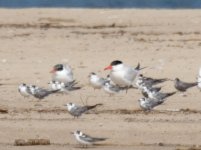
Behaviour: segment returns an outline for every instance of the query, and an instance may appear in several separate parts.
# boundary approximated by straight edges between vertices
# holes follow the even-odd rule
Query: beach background
[[[107,137],[108,140],[97,145],[91,147],[88,149],[133,149],[152,150],[163,149],[167,150],[178,149],[201,149],[200,138],[201,140],[201,107],[200,90],[195,87],[187,91],[187,97],[183,97],[178,93],[168,99],[163,105],[156,107],[155,111],[148,113],[141,112],[137,100],[142,97],[141,92],[134,89],[111,96],[101,90],[95,90],[88,83],[88,76],[90,72],[95,72],[99,75],[105,77],[109,72],[102,70],[114,60],[118,59],[131,66],[136,66],[139,61],[142,66],[148,66],[147,69],[142,70],[143,75],[158,78],[168,78],[172,79],[178,77],[185,81],[190,82],[196,81],[199,69],[201,65],[201,27],[200,29],[201,20],[200,9],[178,9],[174,10],[140,9],[86,9],[42,8],[14,9],[0,8],[0,81],[1,107],[9,110],[8,113],[0,113],[0,149],[8,150],[15,149],[37,150],[72,149],[79,149],[76,141],[70,132],[76,130],[80,130],[87,134],[97,137]],[[72,92],[67,95],[52,95],[40,101],[33,98],[24,98],[19,94],[17,89],[19,84],[23,83],[32,84],[48,88],[48,83],[51,79],[50,71],[54,65],[59,63],[68,63],[73,69],[75,78],[83,88],[80,90]],[[68,113],[63,105],[69,102],[92,105],[98,103],[103,103],[103,106],[97,108],[96,110],[82,116],[78,119],[74,119]],[[45,138],[50,139],[51,145],[47,146],[26,146],[24,147],[14,146],[15,139],[33,139],[35,138]],[[173,82],[169,81],[162,84],[163,87],[162,92],[170,92],[174,91]]]

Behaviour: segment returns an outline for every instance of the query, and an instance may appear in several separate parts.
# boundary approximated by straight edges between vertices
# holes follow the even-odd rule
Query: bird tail
[[[173,92],[167,93],[167,97],[174,95],[176,92],[177,91]]]
[[[104,104],[98,103],[100,104],[96,104],[91,106],[86,106],[88,110],[92,109],[98,106],[102,106]]]
[[[109,138],[93,138],[94,141],[104,141]]]
[[[142,70],[148,67],[144,67],[140,68],[140,63],[138,63],[138,64],[135,68],[135,70],[139,70],[137,71]]]

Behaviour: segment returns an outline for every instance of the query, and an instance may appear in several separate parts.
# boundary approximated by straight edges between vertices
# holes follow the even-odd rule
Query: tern
[[[73,134],[78,142],[81,144],[82,144],[87,147],[87,145],[92,145],[97,142],[104,141],[108,138],[103,138],[93,137],[85,134],[78,130],[70,133]]]
[[[58,64],[56,65],[55,65],[50,73],[52,73],[52,79],[55,81],[63,82],[66,83],[71,82],[75,79],[73,79],[73,74],[72,69],[69,65],[65,64]]]
[[[106,82],[103,87],[103,89],[105,92],[110,94],[110,96],[114,94],[116,94],[120,92],[121,91],[126,89],[127,91],[127,88],[119,87],[115,85],[109,84],[111,83]]]
[[[90,72],[89,78],[89,82],[91,86],[95,89],[101,89],[104,85],[107,81],[108,83],[108,80],[100,77],[96,74],[93,72],[91,74]]]
[[[25,97],[29,97],[31,95],[29,87],[24,83],[23,83],[19,85],[18,90],[21,95]]]
[[[162,100],[167,98],[168,97],[169,97],[175,94],[176,92],[165,93],[154,91],[148,91],[148,97],[152,99]]]
[[[140,64],[135,68],[128,66],[124,64],[123,63],[123,62],[119,60],[116,60],[112,62],[111,63],[108,67],[104,68],[104,70],[111,70],[110,73],[110,77],[113,82],[118,86],[123,87],[130,87],[134,85],[134,81],[140,70],[145,68],[145,67],[140,69]]]
[[[74,79],[74,81],[66,83],[57,81],[51,81],[48,83],[50,86],[52,90],[59,90],[59,92],[69,93],[67,92],[72,91],[76,90],[81,89],[81,87],[75,86],[78,82],[77,83]]]
[[[73,103],[72,104],[71,102],[66,104],[63,106],[67,106],[67,109],[69,113],[73,116],[75,117],[73,118],[77,117],[77,118],[82,115],[82,114],[87,112],[87,111],[92,109],[98,106],[103,105],[101,104],[97,104],[90,106],[87,105],[83,106],[77,105]]]
[[[159,100],[148,98],[142,98],[138,100],[141,108],[145,111],[150,111],[155,107],[163,103],[165,101],[163,100]]]
[[[141,85],[139,84],[145,84],[147,86],[152,87],[154,85],[164,82],[170,80],[166,78],[156,79],[148,77],[145,77],[141,74],[137,76],[136,85],[139,86]]]
[[[198,82],[195,82],[189,83],[181,81],[179,78],[175,78],[174,82],[174,86],[177,90],[181,92],[185,92],[186,90],[190,88],[198,85]]]
[[[50,95],[51,94],[58,92],[60,90],[50,90],[38,87],[34,85],[30,85],[29,87],[31,95],[35,97],[35,98],[42,99]]]

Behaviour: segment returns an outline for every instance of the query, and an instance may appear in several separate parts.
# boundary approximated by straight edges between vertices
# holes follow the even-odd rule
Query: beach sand
[[[70,132],[76,130],[80,130],[87,134],[97,137],[104,137],[108,138],[106,141],[90,147],[89,149],[114,149],[119,150],[123,149],[127,150],[131,149],[154,150],[162,149],[166,150],[178,149],[201,148],[201,92],[195,87],[187,91],[187,96],[183,97],[178,93],[168,99],[164,104],[157,107],[153,112],[147,113],[140,111],[139,105],[137,100],[142,97],[141,92],[135,89],[120,93],[111,97],[102,90],[95,90],[88,83],[88,76],[90,72],[95,72],[99,75],[104,77],[110,72],[102,70],[114,60],[122,60],[124,63],[135,67],[139,61],[142,67],[147,66],[142,72],[145,76],[149,76],[157,78],[168,78],[172,79],[178,77],[187,82],[195,82],[198,74],[199,67],[201,66],[201,30],[200,26],[201,22],[201,10],[168,10],[124,9],[34,9],[0,9],[0,84],[1,82],[0,91],[1,97],[0,102],[0,106],[8,109],[8,113],[0,113],[0,149],[7,150],[15,149],[16,150],[21,149],[32,150],[79,149],[76,141]],[[75,78],[83,88],[80,90],[72,92],[67,95],[52,95],[40,101],[33,98],[23,98],[18,92],[18,85],[22,83],[33,84],[48,88],[48,83],[51,79],[50,71],[54,65],[60,63],[68,63],[73,69]],[[68,102],[73,102],[81,105],[84,103],[90,105],[103,102],[103,106],[97,108],[96,110],[82,116],[78,119],[75,119],[68,113],[63,105]],[[50,139],[51,145],[47,146],[14,146],[15,139],[33,139],[40,138]],[[169,81],[161,84],[163,87],[162,92],[170,92],[174,91],[173,82]]]

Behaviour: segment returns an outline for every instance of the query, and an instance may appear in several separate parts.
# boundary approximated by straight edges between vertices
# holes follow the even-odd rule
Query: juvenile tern
[[[98,75],[93,72],[91,74],[90,72],[89,78],[89,82],[91,86],[95,89],[99,89],[103,87],[106,82],[108,82],[108,80],[98,76]]]
[[[87,147],[87,145],[92,145],[97,142],[104,141],[108,138],[101,138],[93,137],[83,133],[82,132],[77,130],[78,131],[71,132],[71,134],[73,134],[78,142],[81,144],[82,144]]]
[[[148,98],[142,98],[138,100],[141,108],[145,111],[149,111],[153,109],[155,107],[163,103],[165,101],[163,100],[159,100]]]
[[[189,83],[181,81],[179,78],[175,78],[174,82],[174,86],[177,90],[181,92],[185,92],[186,90],[190,88],[198,85],[198,82],[195,82]]]
[[[87,111],[92,109],[98,106],[103,105],[101,104],[97,104],[90,106],[87,105],[83,106],[77,105],[73,103],[68,103],[65,105],[63,106],[67,106],[67,109],[69,113],[73,116],[78,118],[80,116],[84,113],[88,112]]]
[[[24,83],[23,83],[19,85],[18,90],[21,95],[25,97],[29,97],[31,95],[29,87]]]

